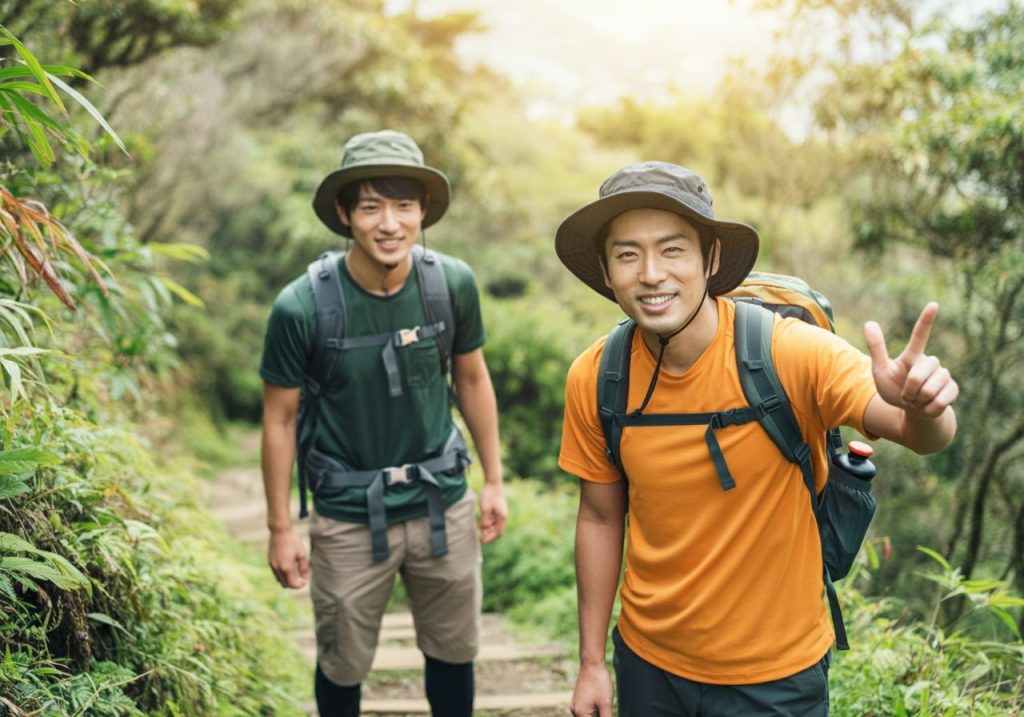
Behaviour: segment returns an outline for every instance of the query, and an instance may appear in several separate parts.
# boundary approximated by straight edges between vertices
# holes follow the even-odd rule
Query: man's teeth
[[[664,295],[666,296],[648,297],[644,297],[640,299],[642,303],[649,305],[660,305],[666,303],[671,300],[672,296],[670,295]]]

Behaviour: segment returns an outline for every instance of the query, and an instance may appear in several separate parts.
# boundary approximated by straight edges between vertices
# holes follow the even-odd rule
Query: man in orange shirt
[[[629,529],[620,618],[612,634],[620,716],[745,717],[828,714],[827,673],[833,634],[822,596],[822,556],[816,521],[799,467],[785,459],[757,421],[720,430],[718,438],[737,487],[724,491],[704,440],[704,426],[637,426],[623,429],[619,455],[628,476]],[[733,302],[722,297],[746,278],[757,256],[758,238],[753,227],[714,219],[710,191],[697,174],[671,163],[650,162],[626,166],[604,181],[597,200],[572,213],[557,230],[556,250],[563,263],[587,285],[618,304],[638,326],[631,348],[628,412],[701,413],[747,405],[736,369]],[[837,336],[795,320],[775,319],[772,340],[773,362],[805,440],[810,444],[818,492],[827,480],[826,428],[846,424],[867,436],[887,438],[922,454],[942,449],[955,437],[957,384],[937,359],[924,351],[938,308],[931,302],[923,309],[904,352],[890,359],[880,326],[868,321],[864,329],[870,356],[862,354]],[[576,359],[568,374],[560,467],[582,479],[576,537],[581,664],[571,707],[575,717],[611,716],[612,686],[605,664],[606,635],[620,572],[627,500],[621,474],[607,459],[597,403],[598,366],[604,343],[603,337]]]

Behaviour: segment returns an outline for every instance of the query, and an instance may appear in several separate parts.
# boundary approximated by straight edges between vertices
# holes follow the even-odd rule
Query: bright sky
[[[432,16],[458,10],[477,10],[490,30],[482,34],[466,36],[459,41],[458,52],[467,63],[484,63],[520,83],[531,115],[569,121],[578,107],[612,102],[626,95],[640,99],[662,96],[672,87],[691,93],[711,93],[733,59],[744,59],[754,70],[761,70],[771,53],[778,20],[773,13],[753,11],[754,0],[384,0],[388,10],[398,12],[414,5],[421,16]],[[1005,4],[1008,0],[916,0],[919,12],[943,7],[958,23]]]
[[[638,97],[656,96],[671,85],[693,92],[711,92],[732,57],[744,57],[758,67],[771,51],[772,17],[751,11],[751,0],[529,0],[417,0],[418,13],[427,17],[455,10],[477,9],[490,29],[486,34],[463,37],[457,49],[466,62],[483,62],[522,84],[531,103],[531,113],[540,116],[560,116],[581,105],[610,102],[626,94]],[[411,0],[388,0],[387,6],[394,11],[406,9]]]

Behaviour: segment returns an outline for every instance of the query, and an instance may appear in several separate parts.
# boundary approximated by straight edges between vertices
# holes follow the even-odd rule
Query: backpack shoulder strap
[[[632,340],[636,327],[635,322],[628,318],[620,321],[608,335],[600,358],[597,382],[598,413],[606,445],[606,456],[625,479],[626,475],[619,452],[622,426],[614,420],[614,416],[625,412],[628,400],[629,376]]]
[[[314,295],[316,322],[311,352],[306,368],[300,398],[300,404],[296,430],[296,454],[298,466],[300,509],[299,518],[308,516],[307,501],[307,478],[305,468],[305,457],[312,447],[319,416],[319,402],[324,388],[329,382],[341,353],[341,346],[346,326],[346,313],[338,266],[343,252],[326,252],[308,265],[307,269]]]
[[[316,260],[310,263],[307,270],[313,288],[316,310],[316,326],[312,352],[307,369],[306,378],[309,390],[313,393],[319,395],[321,389],[328,382],[335,367],[340,351],[327,349],[333,348],[331,339],[341,340],[344,336],[346,327],[346,309],[338,265],[343,256],[343,252],[325,252]]]
[[[418,245],[414,245],[412,252],[413,260],[419,283],[424,311],[428,324],[441,324],[440,332],[435,336],[441,356],[442,375],[446,375],[451,371],[452,350],[454,339],[455,324],[454,313],[447,281],[441,259],[437,254]]]
[[[787,460],[799,465],[812,499],[812,506],[817,507],[816,493],[809,445],[805,441],[792,410],[790,402],[780,381],[772,359],[771,346],[774,316],[771,311],[750,302],[737,300],[734,329],[737,366],[741,385],[750,406],[763,408],[760,423]]]

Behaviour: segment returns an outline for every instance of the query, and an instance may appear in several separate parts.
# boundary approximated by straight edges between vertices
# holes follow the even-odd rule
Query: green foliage
[[[506,487],[510,513],[505,533],[501,539],[484,547],[484,611],[503,611],[518,622],[552,638],[569,640],[576,631],[576,611],[573,532],[576,504],[575,492],[564,488],[551,488],[532,480],[511,481]]]
[[[817,105],[818,122],[844,147],[858,174],[847,195],[850,219],[858,246],[897,265],[928,266],[926,272],[940,278],[935,295],[943,299],[942,324],[950,328],[938,333],[930,347],[961,381],[958,444],[931,463],[938,474],[956,484],[946,501],[942,555],[960,564],[968,578],[979,571],[1011,574],[1018,590],[1024,588],[1023,513],[1024,465],[1020,460],[1024,439],[1022,366],[1024,303],[1024,198],[1024,119],[1024,59],[1018,49],[1024,44],[1024,6],[1011,1],[1002,8],[976,16],[967,27],[955,27],[940,9],[933,21],[921,24],[907,3],[872,6],[871,13],[890,31],[873,40],[874,54],[834,65]],[[833,16],[844,12],[844,3],[791,3],[809,14]],[[919,309],[899,307],[898,317],[903,323]],[[966,604],[955,600],[948,608],[954,613]]]
[[[228,539],[195,504],[196,482],[181,468],[156,467],[133,436],[118,429],[99,429],[66,411],[37,412],[37,441],[59,434],[62,444],[49,449],[13,449],[0,453],[0,466],[23,477],[31,490],[0,499],[0,610],[7,653],[0,665],[0,691],[26,712],[57,704],[67,714],[257,715],[298,714],[298,707],[288,693],[302,690],[285,660],[264,660],[266,654],[288,654],[288,632],[280,629],[283,616],[268,611],[262,570],[241,565],[221,547]],[[195,534],[195,525],[211,525],[202,535]]]
[[[301,713],[290,692],[302,689],[288,662],[266,661],[262,656],[288,654],[288,642],[258,585],[267,585],[224,550],[225,536],[209,526],[211,519],[196,507],[195,466],[153,462],[131,430],[121,427],[124,417],[147,418],[169,369],[177,365],[163,315],[174,301],[201,307],[200,299],[160,270],[164,260],[205,260],[204,250],[172,243],[141,246],[115,205],[117,174],[99,168],[85,157],[59,156],[58,150],[88,148],[69,122],[53,120],[21,95],[38,94],[64,111],[57,88],[75,100],[116,140],[116,136],[92,105],[57,76],[86,77],[66,67],[41,65],[6,33],[25,64],[0,69],[0,135],[13,126],[44,165],[60,165],[66,176],[5,161],[0,167],[0,294],[0,364],[10,394],[0,396],[0,632],[5,651],[0,656],[0,706],[16,714],[119,715],[269,715]],[[35,275],[51,290],[34,300],[30,293]],[[56,301],[85,315],[73,323]],[[15,15],[47,5],[19,3]],[[52,358],[44,385],[40,357]],[[55,206],[63,222],[46,208]]]
[[[134,65],[174,47],[185,45],[207,45],[216,40],[230,23],[231,14],[240,3],[236,0],[198,0],[194,2],[180,2],[176,0],[95,0],[85,3],[69,2],[65,0],[34,0],[20,1],[6,0],[0,4],[0,11],[8,27],[18,35],[30,31],[46,41],[47,54],[70,56],[73,62],[93,74],[107,67]]]
[[[565,305],[545,300],[535,294],[515,299],[489,299],[484,304],[484,318],[488,331],[486,358],[498,400],[504,462],[518,476],[551,480],[560,475],[557,463],[564,406],[565,377],[571,363],[582,350],[597,338],[592,327],[578,318]]]
[[[932,559],[939,569],[918,575],[937,586],[932,622],[908,619],[901,602],[891,599],[870,600],[848,587],[840,590],[851,628],[851,651],[838,654],[831,670],[831,704],[835,713],[845,715],[950,715],[1003,716],[1017,714],[1024,703],[1024,647],[1013,619],[1008,619],[1007,608],[1020,608],[1024,600],[1010,593],[1004,581],[968,581],[938,553],[926,548],[918,548]],[[960,595],[968,595],[974,608],[974,617],[983,619],[970,631],[945,629],[936,624],[940,603]],[[1007,641],[1000,638],[1000,632],[1008,630],[1014,637]]]

